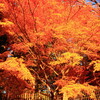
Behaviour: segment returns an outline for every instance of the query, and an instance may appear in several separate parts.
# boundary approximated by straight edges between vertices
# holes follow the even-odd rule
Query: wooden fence
[[[13,99],[10,97],[6,95],[2,95],[2,99],[0,99],[1,100],[52,100],[50,97],[50,94],[39,92],[35,93],[34,94],[32,93],[25,93],[19,96],[19,95],[13,98]],[[100,100],[100,90],[98,90],[94,93],[96,94],[96,99],[92,99],[88,96],[87,95],[80,97],[75,98],[77,99],[70,98],[67,100]],[[59,96],[56,96],[56,98],[54,100],[62,100],[61,96],[57,95]]]

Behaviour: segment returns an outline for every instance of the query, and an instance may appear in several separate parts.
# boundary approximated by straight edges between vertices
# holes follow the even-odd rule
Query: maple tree
[[[12,50],[11,52],[9,45],[10,45],[10,39],[13,39],[11,33],[9,32],[13,32],[12,29],[12,28],[14,24],[10,21],[9,22],[8,17],[5,6],[3,3],[0,3],[0,94],[2,96],[1,94],[7,94],[8,96],[9,97],[4,99],[12,99],[10,98],[14,99],[16,95],[19,95],[26,91],[27,89],[30,90],[34,90],[35,79],[34,78],[31,74],[29,70],[26,67],[24,63],[23,59],[19,58],[21,59],[15,58],[17,57],[12,57],[13,54],[11,54]],[[9,58],[10,57],[12,58]]]
[[[74,98],[81,94],[82,96],[81,92],[83,91],[90,95],[90,97],[95,98],[94,89],[95,89],[100,86],[100,78],[99,80],[100,72],[100,36],[100,9],[99,7],[93,8],[91,4],[89,3],[86,4],[84,0],[47,0],[49,1],[41,0],[4,0],[3,2],[8,10],[7,14],[9,15],[9,20],[12,22],[10,22],[6,20],[8,22],[1,22],[0,24],[6,26],[12,24],[15,26],[10,27],[11,29],[5,31],[9,32],[8,39],[9,43],[9,47],[14,51],[13,57],[10,59],[8,58],[5,62],[1,63],[1,68],[2,68],[10,72],[12,71],[14,72],[18,70],[13,70],[13,67],[8,64],[15,62],[16,64],[14,67],[17,68],[18,62],[20,62],[22,66],[20,70],[20,76],[18,76],[17,71],[15,76],[21,79],[27,77],[30,81],[35,79],[33,79],[31,75],[30,78],[24,75],[30,71],[36,79],[37,84],[40,82],[48,88],[51,94],[52,100],[54,97],[54,93],[61,90],[62,93],[64,93],[66,100],[70,97],[74,97]],[[2,64],[6,64],[7,62],[7,66],[10,66],[10,69],[4,68],[6,67]],[[79,89],[79,91],[76,90]],[[92,89],[90,88],[93,87]]]

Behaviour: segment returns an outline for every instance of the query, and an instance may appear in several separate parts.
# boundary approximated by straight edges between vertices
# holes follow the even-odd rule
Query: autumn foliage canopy
[[[17,90],[19,94],[23,92],[27,89],[34,90],[34,85],[35,85],[40,83],[48,88],[50,92],[56,92],[63,93],[65,98],[74,97],[74,98],[79,95],[83,95],[82,92],[85,92],[90,95],[91,98],[95,98],[94,90],[100,86],[100,7],[96,4],[94,8],[91,3],[87,3],[83,0],[2,0],[0,4],[0,76],[0,85],[5,87],[4,88],[8,91],[10,95],[16,95],[12,92]],[[14,86],[11,89],[10,86]],[[20,88],[17,86],[20,85]]]

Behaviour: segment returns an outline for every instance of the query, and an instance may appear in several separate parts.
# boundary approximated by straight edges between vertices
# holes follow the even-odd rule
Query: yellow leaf
[[[0,22],[0,25],[4,26],[8,26],[8,27],[12,25],[14,25],[14,24],[6,19],[5,18],[4,22]]]
[[[92,61],[90,64],[90,65],[94,64],[94,73],[96,71],[100,71],[100,60],[95,60],[97,61]]]
[[[30,82],[30,84],[34,85],[34,81],[35,81],[34,77],[32,76],[30,72],[27,68],[23,62],[24,62],[24,60],[20,58],[20,59],[12,57],[10,58],[6,58],[8,59],[4,62],[1,62],[0,65],[0,69],[6,70],[11,72],[11,74],[12,72],[14,76],[23,80],[29,80]]]
[[[79,54],[76,53],[66,52],[62,54],[61,57],[57,57],[57,61],[50,62],[51,65],[55,65],[59,64],[66,63],[70,65],[74,66],[80,63],[79,61],[82,60],[83,56],[82,58]]]
[[[75,84],[70,84],[65,86],[61,89],[61,93],[63,93],[65,97],[64,98],[68,97],[67,98],[71,97],[76,98],[79,94],[80,96],[85,95],[81,93],[84,92],[90,95],[91,98],[95,98],[95,95],[94,90],[98,88],[97,87],[89,85],[85,83],[86,84],[82,84],[74,83]]]

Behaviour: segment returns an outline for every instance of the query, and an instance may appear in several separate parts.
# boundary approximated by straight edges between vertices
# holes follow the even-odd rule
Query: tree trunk
[[[51,99],[52,100],[54,100],[54,95],[52,91],[50,92],[51,96],[50,95]]]

